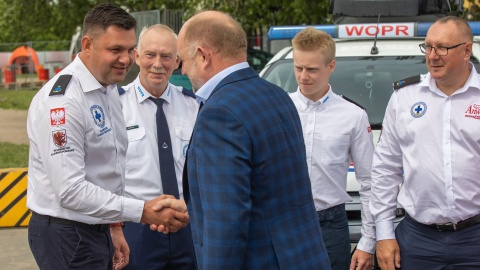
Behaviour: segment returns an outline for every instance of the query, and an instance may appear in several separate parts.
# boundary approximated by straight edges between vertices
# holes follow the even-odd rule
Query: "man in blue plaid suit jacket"
[[[237,22],[226,14],[215,11],[206,11],[196,15],[186,22],[179,33],[178,42],[178,54],[183,62],[182,72],[189,77],[199,99],[203,104],[197,118],[187,156],[187,176],[184,176],[186,199],[189,213],[198,269],[330,269],[328,256],[324,246],[312,196],[306,161],[306,156],[300,120],[295,107],[288,95],[280,88],[258,77],[257,73],[246,62],[247,41],[245,32]]]

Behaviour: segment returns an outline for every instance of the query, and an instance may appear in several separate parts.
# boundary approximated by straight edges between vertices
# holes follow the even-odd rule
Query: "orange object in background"
[[[64,68],[55,68],[54,71],[55,69],[55,74],[57,74]]]
[[[36,67],[36,70],[37,74],[39,69],[40,63],[36,52],[33,48],[26,46],[20,46],[15,49],[12,53],[9,59],[8,64],[9,65],[14,65],[12,64],[21,65],[28,65],[29,62],[33,62],[34,67]],[[29,71],[33,73],[33,70]]]
[[[43,69],[38,69],[38,77],[40,81],[48,81],[49,79],[49,69],[45,69],[41,68]]]
[[[8,67],[4,67],[3,69],[5,81],[6,84],[10,83],[14,83],[16,80],[16,70],[10,66],[6,66]]]

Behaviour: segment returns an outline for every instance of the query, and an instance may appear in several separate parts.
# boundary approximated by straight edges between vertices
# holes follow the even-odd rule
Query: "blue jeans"
[[[430,228],[426,228],[420,224],[412,221],[410,217],[405,217],[396,228],[395,232],[396,238],[400,248],[401,264],[402,269],[449,270],[467,270],[480,269],[480,223],[455,232],[444,232]]]
[[[318,211],[317,213],[322,231],[323,240],[327,250],[331,265],[331,270],[348,270],[350,265],[351,259],[350,249],[351,249],[349,234],[348,221],[345,209],[345,204],[341,204],[324,210]]]

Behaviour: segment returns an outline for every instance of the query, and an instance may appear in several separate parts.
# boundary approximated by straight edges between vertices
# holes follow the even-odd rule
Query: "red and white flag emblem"
[[[53,126],[65,124],[65,109],[63,108],[56,108],[50,110],[50,114],[51,126]]]

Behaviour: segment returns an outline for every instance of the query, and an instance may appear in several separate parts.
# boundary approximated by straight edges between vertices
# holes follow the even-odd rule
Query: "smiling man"
[[[198,110],[198,106],[192,91],[187,90],[169,83],[170,77],[179,64],[177,56],[177,39],[175,34],[167,25],[156,24],[142,30],[139,36],[139,42],[135,52],[135,61],[140,68],[140,72],[136,80],[124,88],[124,93],[120,88],[123,113],[129,142],[126,160],[126,183],[125,192],[128,197],[144,200],[150,200],[162,194],[174,195],[177,199],[183,198],[182,183],[182,175],[186,151],[193,128]],[[168,269],[183,270],[194,269],[194,259],[192,238],[189,226],[174,233],[163,234],[156,231],[151,231],[148,225],[131,222],[126,222],[124,233],[131,250],[130,263],[126,269],[149,269],[153,270]],[[162,123],[161,118],[167,121]]]
[[[122,269],[129,261],[129,250],[119,225],[119,221],[131,221],[168,226],[171,231],[173,226],[182,227],[188,223],[188,215],[168,208],[156,213],[151,204],[162,199],[157,197],[149,201],[124,197],[125,157],[127,149],[127,134],[121,110],[121,105],[116,83],[122,82],[133,63],[136,40],[136,20],[124,10],[110,4],[101,4],[90,10],[85,17],[83,26],[82,49],[73,62],[46,84],[33,99],[28,114],[27,129],[30,142],[27,205],[32,211],[28,232],[30,248],[40,269]],[[178,221],[173,215],[183,220]]]
[[[416,76],[394,83],[395,89],[386,109],[381,138],[376,148],[372,168],[372,193],[370,206],[376,225],[378,262],[382,269],[392,270],[401,267],[405,269],[480,269],[480,190],[477,185],[480,172],[479,116],[473,109],[480,106],[480,78],[473,65],[469,61],[472,54],[472,32],[468,23],[464,20],[457,17],[443,17],[433,24],[429,29],[424,43],[420,44],[420,50],[424,53],[429,72],[424,76]],[[406,212],[406,216],[394,230],[393,222],[397,202]]]

